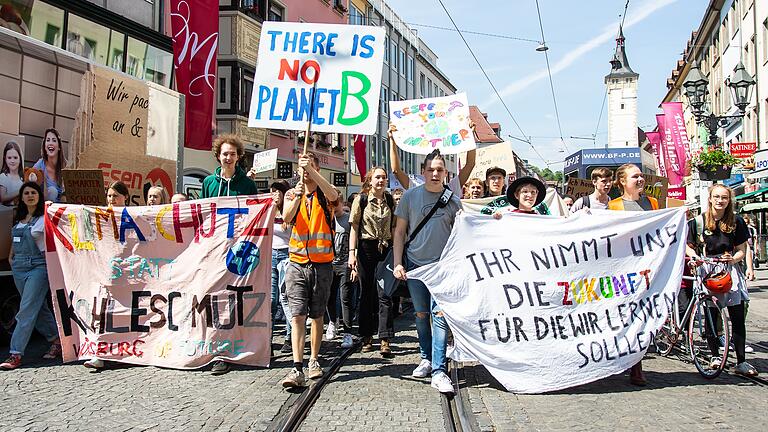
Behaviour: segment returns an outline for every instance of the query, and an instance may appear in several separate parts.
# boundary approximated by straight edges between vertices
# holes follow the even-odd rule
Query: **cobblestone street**
[[[266,431],[291,395],[279,386],[289,364],[289,355],[278,355],[269,369],[234,367],[231,373],[216,377],[205,371],[181,371],[159,368],[115,365],[100,373],[91,372],[78,363],[65,365],[39,359],[46,347],[37,339],[20,370],[0,372],[3,410],[0,414],[0,431],[87,431],[91,430],[136,431],[153,430]],[[533,430],[620,430],[764,430],[760,416],[768,402],[767,387],[727,373],[712,381],[701,378],[692,364],[673,354],[668,359],[650,353],[643,364],[650,385],[644,388],[629,386],[626,373],[568,390],[540,395],[517,395],[505,392],[481,365],[463,364],[459,377],[477,426],[482,431]],[[429,386],[429,381],[409,377],[418,360],[417,336],[408,317],[400,317],[398,325],[403,328],[394,342],[394,359],[382,359],[378,352],[352,354],[323,390],[302,426],[301,431],[370,431],[432,431],[446,428],[439,394]],[[748,317],[749,341],[757,343],[748,358],[766,377],[768,371],[768,272],[760,272],[760,278],[751,290],[752,298]],[[326,356],[338,351],[336,340]],[[275,349],[283,337],[275,337]]]

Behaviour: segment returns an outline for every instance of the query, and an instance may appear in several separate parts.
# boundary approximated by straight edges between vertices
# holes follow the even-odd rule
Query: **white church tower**
[[[608,140],[607,147],[611,148],[620,147],[638,147],[637,102],[637,88],[639,75],[631,69],[625,51],[625,40],[622,29],[620,26],[615,53],[611,63],[611,71],[605,78],[605,83],[607,87],[608,109]]]

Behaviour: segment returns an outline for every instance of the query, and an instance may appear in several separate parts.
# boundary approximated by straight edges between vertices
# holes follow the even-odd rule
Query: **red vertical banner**
[[[354,142],[354,151],[355,161],[359,171],[361,178],[365,176],[367,172],[366,149],[366,135],[359,134],[355,135]]]
[[[668,102],[662,104],[666,127],[671,137],[671,141],[667,145],[673,145],[676,153],[679,164],[678,173],[683,177],[690,174],[690,170],[687,163],[691,158],[690,149],[690,143],[687,134],[682,106],[682,102]]]
[[[210,150],[211,148],[217,64],[218,28],[218,2],[202,0],[171,0],[171,23],[173,38],[174,64],[177,90],[185,96],[185,147],[201,150]]]
[[[667,120],[664,114],[656,114],[658,130],[660,134],[659,154],[660,160],[663,160],[665,168],[665,176],[668,178],[670,186],[673,186],[682,184],[684,175],[684,166],[681,166],[676,150],[672,142],[672,136],[671,131],[667,127]]]

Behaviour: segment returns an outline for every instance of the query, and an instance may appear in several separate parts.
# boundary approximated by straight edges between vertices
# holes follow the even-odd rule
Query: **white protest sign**
[[[253,165],[253,170],[257,173],[273,170],[276,168],[277,164],[278,149],[272,149],[268,150],[254,154]]]
[[[507,390],[522,393],[536,393],[558,390],[594,381],[626,370],[641,360],[667,316],[669,306],[677,295],[683,270],[686,229],[685,209],[669,209],[650,212],[623,212],[592,210],[590,214],[580,212],[568,218],[521,214],[506,214],[499,220],[487,216],[463,212],[457,216],[452,232],[439,262],[408,271],[408,278],[422,279],[442,309],[453,333],[457,355],[462,358],[473,357],[480,361]]]
[[[385,35],[385,28],[372,26],[342,25],[265,21],[262,28],[249,115],[248,126],[278,129],[305,130],[312,110],[312,131],[371,135],[375,133],[378,114]]]
[[[441,97],[389,102],[390,114],[390,122],[398,128],[392,135],[399,148],[407,152],[419,154],[427,154],[438,148],[442,154],[452,154],[469,151],[476,148],[474,136],[469,125],[469,106],[465,92]]]

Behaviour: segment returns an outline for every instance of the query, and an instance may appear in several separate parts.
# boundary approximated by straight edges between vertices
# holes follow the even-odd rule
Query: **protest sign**
[[[269,362],[271,332],[269,282],[271,271],[270,257],[274,207],[269,194],[246,197],[226,197],[183,202],[165,206],[108,208],[53,203],[46,212],[46,258],[49,278],[65,363],[94,357],[127,363],[184,369],[197,368],[217,359],[248,365],[267,366]]]
[[[277,164],[278,149],[272,149],[261,152],[255,154],[253,158],[253,170],[257,173],[274,170],[276,168]]]
[[[469,126],[469,106],[465,92],[443,97],[398,101],[389,101],[390,115],[390,121],[397,129],[393,134],[394,140],[399,148],[407,152],[419,154],[428,154],[436,149],[445,154],[452,154],[469,151],[476,148],[473,132]]]
[[[98,169],[79,170],[75,169],[63,169],[62,175],[64,186],[67,193],[67,199],[68,203],[75,204],[102,206],[106,206],[106,194],[102,171]]]
[[[476,358],[509,392],[536,393],[573,387],[625,371],[641,360],[664,321],[679,289],[684,262],[686,228],[685,209],[668,209],[652,212],[620,212],[592,210],[590,215],[580,211],[568,218],[521,214],[505,214],[500,220],[464,212],[457,216],[451,235],[439,261],[408,272],[408,277],[423,281],[444,313],[454,336],[455,358]]]
[[[470,213],[479,214],[491,215],[497,212],[508,213],[512,213],[516,208],[510,205],[505,195],[494,197],[488,197],[476,199],[462,199],[461,201],[463,210]],[[534,209],[540,214],[559,216],[567,216],[569,213],[564,202],[557,191],[553,188],[548,188],[545,199]]]
[[[265,21],[262,27],[249,116],[248,126],[278,129],[306,130],[312,112],[311,131],[370,135],[375,133],[379,106],[379,93],[383,63],[385,32],[384,27],[349,25],[317,24],[293,22]]]
[[[476,153],[476,159],[475,166],[472,171],[469,178],[478,178],[485,181],[487,168],[495,167],[499,167],[504,169],[508,175],[516,174],[516,168],[514,155],[511,144],[512,143],[506,142],[501,143],[477,148]],[[460,159],[462,167],[466,164],[466,155],[463,155]]]
[[[669,183],[667,178],[648,174],[644,174],[645,182],[644,191],[646,195],[654,198],[658,201],[660,208],[665,208],[668,186]],[[595,191],[593,183],[589,180],[572,177],[568,179],[565,195],[571,195],[575,199],[591,194]],[[614,186],[609,193],[611,199],[619,197],[621,194],[618,188]]]
[[[591,180],[576,178],[571,176],[568,180],[565,194],[572,196],[574,200],[579,198],[590,194],[594,192],[595,190],[594,186]]]

